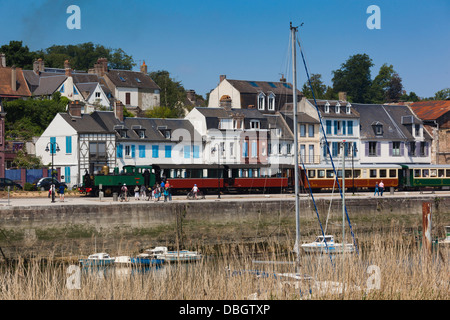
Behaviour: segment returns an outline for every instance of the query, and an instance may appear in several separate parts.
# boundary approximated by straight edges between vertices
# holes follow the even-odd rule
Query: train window
[[[345,170],[345,176],[346,178],[350,178],[352,175],[352,171],[350,170]]]
[[[334,177],[334,173],[333,170],[326,170],[326,177],[328,178],[332,178]]]
[[[318,170],[318,178],[324,178],[325,176],[325,170]]]
[[[438,172],[438,177],[444,177],[444,169],[439,169]]]
[[[423,169],[422,175],[423,174],[422,176],[425,177],[429,177],[429,169]]]
[[[308,170],[308,178],[315,178],[315,170]]]
[[[389,177],[391,178],[395,178],[397,175],[397,170],[395,169],[390,169],[389,172]]]
[[[380,178],[384,178],[387,177],[387,170],[385,169],[381,169],[380,168],[379,173]]]
[[[450,177],[450,169],[446,169],[446,177]]]
[[[437,170],[435,169],[430,169],[430,177],[437,177]]]
[[[354,169],[354,177],[357,178],[361,178],[361,171],[360,169],[356,169],[355,171]]]
[[[369,170],[370,174],[370,178],[376,178],[377,176],[377,169],[371,169]]]
[[[340,170],[338,170],[337,173],[338,178],[341,178],[342,176],[342,171]]]
[[[414,177],[421,177],[421,170],[419,169],[414,169]]]

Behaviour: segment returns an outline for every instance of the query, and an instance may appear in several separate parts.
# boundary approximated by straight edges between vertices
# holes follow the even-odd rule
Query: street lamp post
[[[354,153],[357,152],[358,152],[358,150],[354,144],[355,143],[350,143],[349,145],[351,153],[352,161],[352,186],[353,196],[355,193],[355,189],[354,172]]]
[[[219,200],[221,198],[220,193],[220,149],[219,144],[216,144],[216,148],[215,146],[211,151],[213,153],[217,151],[217,156],[218,162],[217,160],[218,166],[218,173],[217,171],[218,177],[218,198]]]
[[[52,184],[50,187],[52,194],[52,203],[55,203],[55,191],[53,187],[55,186],[54,179],[54,155],[55,153],[60,151],[58,144],[55,142],[50,141],[47,145],[45,150],[46,152],[50,152],[52,157],[52,168],[51,170]],[[50,149],[49,147],[50,145]]]

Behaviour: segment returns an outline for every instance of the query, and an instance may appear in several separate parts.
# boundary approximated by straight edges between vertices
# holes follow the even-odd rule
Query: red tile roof
[[[450,100],[444,100],[442,101],[426,101],[416,102],[410,105],[411,109],[415,112],[417,116],[423,120],[435,120],[450,111]]]
[[[21,68],[16,68],[16,72],[17,90],[13,91],[11,87],[11,73],[12,67],[0,67],[0,96],[7,97],[27,97],[31,96],[31,93],[26,82]]]

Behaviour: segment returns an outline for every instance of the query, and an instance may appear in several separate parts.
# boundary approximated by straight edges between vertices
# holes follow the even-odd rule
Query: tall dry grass
[[[13,265],[3,265],[0,274],[0,300],[43,300],[47,299],[56,300],[184,300],[281,299],[285,300],[294,299],[403,300],[442,300],[449,299],[449,248],[441,248],[430,256],[424,254],[419,246],[413,241],[393,231],[391,234],[381,236],[375,234],[359,239],[361,253],[330,256],[301,255],[298,266],[295,254],[284,249],[293,245],[291,241],[249,245],[248,244],[224,245],[216,247],[213,253],[201,262],[190,264],[171,264],[158,269],[144,272],[119,266],[87,270],[82,269],[80,289],[69,289],[67,285],[68,273],[68,264],[38,259],[27,261],[21,259]],[[299,280],[285,275],[297,273],[306,276]],[[380,274],[370,273],[370,266],[377,266]],[[379,275],[379,288],[375,279]]]

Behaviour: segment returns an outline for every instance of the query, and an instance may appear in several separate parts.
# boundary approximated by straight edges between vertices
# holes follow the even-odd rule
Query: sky
[[[212,0],[208,1],[194,0],[159,1],[147,0],[0,0],[0,46],[12,40],[20,40],[33,51],[47,48],[53,45],[64,45],[91,42],[115,49],[121,48],[137,62],[136,71],[144,60],[150,71],[167,70],[176,81],[180,81],[187,90],[191,89],[204,96],[218,85],[220,74],[230,79],[261,81],[278,81],[282,75],[292,82],[290,50],[290,23],[299,27],[299,36],[310,74],[321,74],[325,85],[332,85],[332,71],[337,70],[351,55],[367,53],[374,63],[371,72],[372,79],[377,75],[380,67],[385,63],[392,65],[402,79],[404,88],[408,92],[414,92],[421,97],[431,97],[439,90],[450,87],[450,0],[315,0]],[[80,29],[69,29],[66,24],[74,12],[66,13],[69,5],[77,5],[80,9]],[[373,11],[366,12],[371,4],[379,7],[380,29],[368,29],[367,21],[375,17]],[[304,66],[297,56],[297,83],[300,88],[307,80]]]

